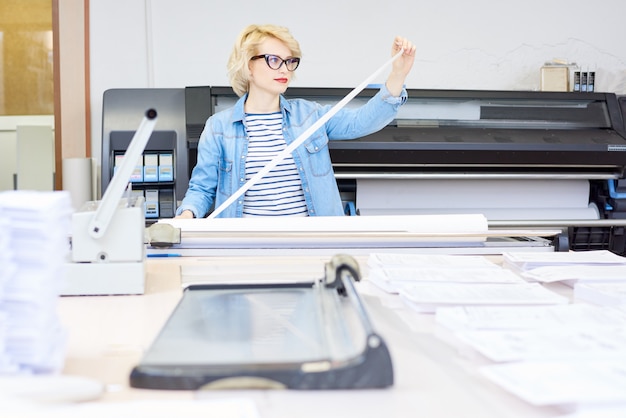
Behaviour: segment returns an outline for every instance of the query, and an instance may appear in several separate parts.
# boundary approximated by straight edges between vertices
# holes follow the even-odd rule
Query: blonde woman
[[[214,114],[207,121],[199,142],[197,163],[193,170],[187,193],[176,213],[178,218],[205,217],[214,203],[217,208],[288,145],[332,107],[301,99],[287,99],[283,96],[300,64],[301,52],[299,44],[286,28],[274,25],[250,25],[240,33],[227,64],[232,88],[240,98],[233,107]],[[328,145],[328,140],[345,140],[359,138],[382,129],[392,120],[407,97],[404,82],[414,62],[415,46],[405,38],[395,37],[392,46],[392,56],[404,49],[403,54],[395,60],[385,84],[367,103],[356,109],[342,109],[302,144],[236,201],[217,216],[224,217],[267,216],[342,216],[344,212],[331,163]]]

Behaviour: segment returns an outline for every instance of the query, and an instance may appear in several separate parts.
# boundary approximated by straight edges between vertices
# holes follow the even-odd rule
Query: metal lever
[[[140,125],[134,135],[123,158],[122,163],[118,168],[105,192],[101,201],[89,225],[88,231],[91,237],[98,239],[104,236],[108,227],[123,196],[131,175],[149,140],[157,120],[157,112],[153,109],[148,109]]]

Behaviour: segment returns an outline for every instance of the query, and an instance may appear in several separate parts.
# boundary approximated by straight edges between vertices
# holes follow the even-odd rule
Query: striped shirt
[[[308,216],[301,180],[297,168],[291,155],[288,155],[245,193],[243,211],[243,216]],[[247,114],[245,119],[249,144],[245,168],[246,182],[257,173],[287,146],[282,131],[282,116],[281,112],[266,114]]]

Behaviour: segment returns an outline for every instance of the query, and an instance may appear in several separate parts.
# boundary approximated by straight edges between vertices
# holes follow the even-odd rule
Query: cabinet
[[[175,193],[176,187],[176,179],[174,162],[176,153],[176,133],[172,131],[156,131],[151,136],[141,159],[137,164],[130,178],[133,193],[145,197],[145,215],[146,219],[170,218],[174,216],[176,205]],[[110,179],[115,173],[117,167],[121,165],[126,151],[134,134],[134,131],[115,131],[110,134],[109,171],[107,175]]]
[[[147,144],[142,157],[132,175],[130,180],[133,193],[143,196],[146,200],[145,215],[147,222],[153,222],[161,218],[170,218],[174,216],[175,210],[187,190],[189,178],[188,161],[188,151],[185,122],[185,97],[183,89],[114,89],[105,91],[103,99],[103,121],[101,175],[101,185],[103,193],[121,162],[133,136],[147,109],[154,108],[157,112],[158,117],[156,126]]]

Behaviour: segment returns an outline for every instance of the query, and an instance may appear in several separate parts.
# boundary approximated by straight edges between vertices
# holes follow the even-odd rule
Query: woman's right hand
[[[174,217],[174,219],[193,219],[194,217],[193,212],[189,210],[185,210],[179,215]]]

